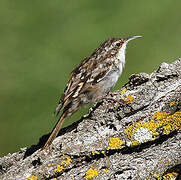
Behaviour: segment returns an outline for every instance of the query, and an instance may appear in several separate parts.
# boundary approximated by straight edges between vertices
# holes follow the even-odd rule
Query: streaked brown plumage
[[[62,125],[65,118],[71,115],[84,105],[95,102],[105,96],[116,83],[118,79],[122,72],[123,68],[125,64],[125,54],[126,46],[129,41],[133,39],[139,38],[142,36],[134,36],[127,38],[111,38],[106,41],[99,46],[92,54],[92,55],[84,59],[71,73],[70,78],[65,89],[64,93],[60,99],[55,112],[57,116],[62,109],[62,114],[59,119],[50,136],[43,148],[44,149],[50,146],[53,141],[57,135]]]

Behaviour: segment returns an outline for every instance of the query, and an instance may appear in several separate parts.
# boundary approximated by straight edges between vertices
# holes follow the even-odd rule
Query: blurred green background
[[[97,46],[109,37],[126,37],[132,35],[143,35],[145,38],[130,42],[127,49],[127,63],[122,76],[114,89],[120,89],[132,73],[147,72],[151,72],[157,68],[162,61],[171,62],[181,55],[181,0],[153,0],[149,1],[141,0],[106,0],[102,1],[94,0],[81,0],[77,1],[73,0],[33,0],[29,1],[21,0],[1,0],[0,5],[0,156],[4,155],[10,152],[18,151],[20,147],[29,146],[38,142],[39,137],[51,131],[56,122],[52,115],[60,95],[63,91],[68,80],[70,72],[82,60],[87,56],[89,56]],[[88,111],[85,109],[65,121],[64,127],[79,119],[79,118]]]

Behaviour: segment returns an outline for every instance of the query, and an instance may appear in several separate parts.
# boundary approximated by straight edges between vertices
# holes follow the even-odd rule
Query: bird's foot
[[[109,97],[104,97],[101,99],[104,99],[109,101],[113,101],[114,103],[118,103],[122,105],[126,105],[127,103],[128,102],[122,99],[116,99]]]

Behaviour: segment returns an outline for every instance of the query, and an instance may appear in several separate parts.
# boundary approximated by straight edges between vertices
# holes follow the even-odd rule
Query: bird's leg
[[[109,96],[113,97],[115,94],[116,96],[116,94],[110,91],[107,93],[107,96]]]
[[[115,94],[111,92],[109,92],[106,94],[111,96],[112,97],[107,97],[105,96],[101,98],[103,99],[115,102],[116,103],[118,103],[122,105],[126,105],[127,103],[125,100],[121,99],[114,99],[113,97]]]
[[[117,100],[117,99],[106,97],[101,98],[109,101],[114,101],[112,102],[118,103],[122,105],[126,105],[128,103],[122,99]]]

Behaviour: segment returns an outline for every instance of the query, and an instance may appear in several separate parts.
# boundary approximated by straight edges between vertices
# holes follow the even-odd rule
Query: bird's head
[[[98,54],[108,54],[106,55],[110,57],[110,56],[114,57],[114,56],[118,59],[124,62],[125,60],[125,58],[126,46],[128,42],[134,39],[140,38],[143,36],[130,36],[132,37],[124,38],[111,38],[107,40],[102,44],[101,45],[97,50],[101,53]]]
[[[130,36],[132,37],[124,38],[111,38],[107,40],[102,44],[101,45],[99,49],[108,52],[106,53],[111,53],[113,55],[117,55],[121,53],[124,53],[125,55],[126,46],[128,42],[134,39],[140,38],[143,36]]]

